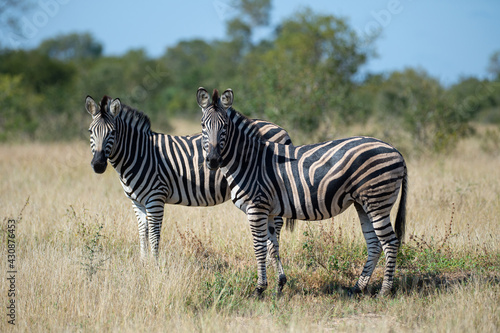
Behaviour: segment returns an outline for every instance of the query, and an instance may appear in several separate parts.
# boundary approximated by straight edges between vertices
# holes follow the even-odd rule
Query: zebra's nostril
[[[105,163],[97,162],[99,163],[91,163],[93,169],[95,173],[101,174],[105,172],[107,165],[106,161]]]
[[[91,165],[94,171],[95,172],[100,174],[102,173],[106,170],[107,164],[107,159],[103,151],[99,151],[95,153],[93,158],[91,162]]]
[[[214,158],[208,159],[207,164],[209,169],[214,170],[212,169],[217,169],[220,165],[221,158],[220,157],[218,158]]]

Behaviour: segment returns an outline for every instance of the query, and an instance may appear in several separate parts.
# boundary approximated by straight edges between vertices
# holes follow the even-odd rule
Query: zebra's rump
[[[386,143],[376,139],[363,137],[355,137],[312,145],[299,146],[295,148],[275,144],[272,159],[275,173],[270,178],[271,186],[277,190],[278,208],[273,213],[287,217],[308,220],[318,220],[328,218],[341,213],[354,201],[364,206],[372,205],[392,205],[395,200],[405,172],[405,163],[400,153],[394,148]],[[268,165],[265,170],[271,170]]]

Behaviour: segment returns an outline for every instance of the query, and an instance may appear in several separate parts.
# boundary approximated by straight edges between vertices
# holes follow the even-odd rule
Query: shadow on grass
[[[477,274],[473,272],[455,272],[451,273],[403,273],[396,277],[394,281],[392,296],[399,294],[408,295],[416,293],[422,296],[427,296],[439,291],[446,291],[452,288],[460,285],[464,286],[472,282],[477,281],[481,283],[497,285],[500,284],[500,276],[495,272]],[[284,292],[292,296],[297,295],[336,295],[343,298],[353,298],[349,292],[354,284],[349,285],[345,282],[332,280],[323,282],[312,288],[308,287],[298,287],[301,283],[296,279],[293,284],[288,286]],[[371,297],[376,297],[380,291],[382,286],[382,278],[377,278],[370,283],[364,293],[358,296]]]
[[[500,276],[495,273],[484,273],[478,274],[471,272],[452,272],[454,273],[403,274],[396,280],[394,288],[395,292],[406,294],[417,292],[425,296],[435,292],[436,290],[441,291],[445,291],[462,284],[464,286],[474,281],[478,281],[484,284],[500,284]]]

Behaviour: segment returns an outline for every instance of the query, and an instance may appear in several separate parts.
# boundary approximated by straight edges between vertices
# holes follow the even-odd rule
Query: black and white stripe
[[[154,257],[158,258],[158,249],[165,204],[176,204],[190,206],[212,206],[227,201],[230,197],[228,186],[221,172],[208,170],[204,163],[201,134],[186,136],[171,136],[151,131],[149,118],[141,112],[121,104],[120,100],[104,96],[99,105],[89,95],[86,100],[86,108],[93,118],[90,128],[90,144],[93,156],[91,164],[96,173],[104,173],[108,160],[117,172],[126,196],[131,199],[138,220],[141,258],[147,257],[148,240]],[[286,144],[292,144],[286,131],[271,123],[255,119],[255,124],[266,138]],[[278,237],[283,222],[282,218],[277,217],[274,222],[276,224]],[[271,243],[270,253],[274,253]]]
[[[202,132],[208,167],[212,169],[221,168],[231,188],[231,197],[236,206],[247,214],[251,229],[258,266],[258,286],[255,294],[260,294],[267,286],[265,259],[269,225],[268,221],[275,216],[304,220],[320,220],[335,216],[354,204],[360,219],[368,250],[368,259],[353,291],[360,292],[366,287],[382,251],[386,254],[386,263],[381,294],[387,294],[392,289],[398,247],[404,236],[407,183],[407,168],[402,155],[393,147],[377,139],[366,137],[355,137],[303,146],[282,145],[267,141],[258,133],[258,129],[249,119],[232,109],[233,92],[227,89],[220,98],[215,93],[210,104],[199,96],[209,94],[201,87],[198,91],[198,103],[202,109]],[[390,220],[390,212],[401,190],[401,197],[394,232]]]

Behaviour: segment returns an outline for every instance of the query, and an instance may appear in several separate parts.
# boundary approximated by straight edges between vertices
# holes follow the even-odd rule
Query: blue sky
[[[378,57],[370,61],[362,70],[377,73],[399,70],[409,67],[421,68],[445,84],[451,84],[466,76],[486,77],[489,58],[495,51],[500,50],[500,0],[354,0],[350,1],[330,0],[305,1],[295,0],[274,0],[271,21],[273,26],[302,8],[311,7],[315,12],[345,17],[351,26],[362,34],[381,28],[382,32],[375,44]],[[122,0],[88,1],[70,0],[35,0],[35,5],[30,12],[24,15],[20,22],[24,30],[23,38],[13,38],[12,34],[5,31],[0,32],[2,44],[12,47],[33,48],[45,39],[73,32],[89,32],[104,45],[104,53],[108,55],[118,55],[135,48],[144,48],[150,56],[157,57],[163,54],[167,48],[182,40],[201,38],[206,40],[221,39],[225,37],[225,19],[234,14],[235,10],[230,6],[231,0],[201,0],[171,1],[149,0],[140,1]],[[255,33],[260,37],[271,35],[271,29],[262,28]]]

